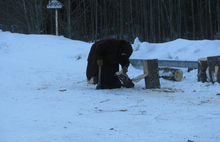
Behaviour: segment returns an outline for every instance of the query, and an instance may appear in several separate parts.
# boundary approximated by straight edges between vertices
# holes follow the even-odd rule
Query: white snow
[[[169,142],[186,142],[189,140],[196,142],[220,142],[220,94],[220,83],[205,83],[197,82],[197,69],[190,72],[183,68],[184,77],[180,82],[176,82],[160,78],[161,88],[172,88],[176,93],[154,91],[150,89],[145,89],[144,79],[135,84],[135,88],[124,88],[109,90],[95,90],[96,86],[87,84],[86,79],[86,73],[87,57],[92,43],[88,43],[80,41],[67,39],[61,36],[43,35],[27,35],[0,31],[0,138],[0,142],[74,142],[78,141],[83,142]],[[200,58],[210,56],[220,55],[220,40],[205,40],[193,41],[181,39],[165,43],[155,44],[137,41],[138,37],[135,42],[138,47],[131,57],[133,59],[149,59],[153,58],[175,60],[188,60],[196,61]],[[135,77],[143,73],[143,71],[130,66],[128,74],[131,78]]]

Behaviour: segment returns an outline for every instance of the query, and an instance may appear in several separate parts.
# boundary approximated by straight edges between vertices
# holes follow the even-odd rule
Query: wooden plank
[[[189,68],[193,68],[198,69],[198,61],[181,61],[177,60],[179,61],[175,60],[158,60],[158,66],[171,67]],[[130,63],[136,68],[141,69],[143,69],[143,59],[130,59]]]
[[[158,66],[162,66],[175,67],[190,68],[196,68],[197,70],[198,66],[198,61],[184,61],[170,60],[158,60]]]
[[[132,81],[136,83],[143,79],[144,78],[148,76],[148,74],[142,74],[132,79]]]

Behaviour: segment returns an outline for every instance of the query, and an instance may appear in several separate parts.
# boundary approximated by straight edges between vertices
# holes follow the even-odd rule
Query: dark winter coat
[[[90,52],[87,60],[88,60],[87,68],[86,73],[88,81],[89,80],[95,75],[98,73],[98,67],[97,60],[99,59],[103,59],[104,63],[105,64],[103,65],[108,64],[112,66],[118,66],[118,71],[119,69],[119,65],[120,63],[122,67],[124,66],[128,67],[129,65],[129,58],[132,53],[132,48],[130,44],[124,40],[112,39],[104,39],[99,41],[98,41],[93,44],[90,50]],[[126,57],[122,59],[121,54],[122,52],[126,52],[127,54],[127,56]],[[127,47],[129,48],[124,48]]]

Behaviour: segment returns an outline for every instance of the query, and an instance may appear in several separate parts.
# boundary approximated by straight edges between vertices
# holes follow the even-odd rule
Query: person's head
[[[125,59],[129,59],[129,58],[131,55],[133,51],[132,46],[131,47],[130,43],[126,42],[125,44],[124,42],[121,53],[121,57]]]

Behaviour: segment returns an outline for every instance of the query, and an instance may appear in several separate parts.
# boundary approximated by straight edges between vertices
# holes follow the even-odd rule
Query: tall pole
[[[58,9],[55,9],[55,15],[56,27],[56,36],[58,36]]]

